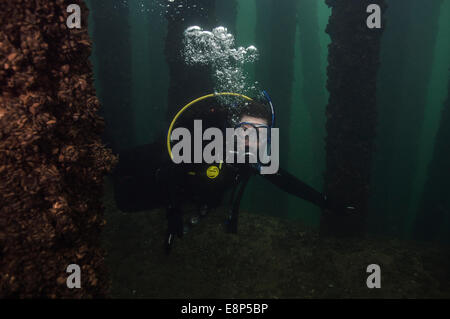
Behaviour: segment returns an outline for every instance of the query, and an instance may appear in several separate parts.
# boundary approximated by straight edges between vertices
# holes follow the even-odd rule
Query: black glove
[[[332,199],[325,196],[325,201],[326,205],[325,208],[337,214],[342,215],[352,215],[357,213],[357,210],[355,205],[351,204],[344,204],[335,200]]]
[[[340,212],[341,213],[345,215],[352,215],[357,213],[357,210],[355,206],[351,205],[343,205],[345,206],[341,207]]]

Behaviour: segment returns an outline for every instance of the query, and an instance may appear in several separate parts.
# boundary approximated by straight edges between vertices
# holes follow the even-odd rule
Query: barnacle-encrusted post
[[[326,113],[327,119],[325,191],[333,202],[344,204],[351,204],[357,207],[356,213],[344,216],[338,212],[329,212],[325,211],[322,217],[321,229],[324,234],[347,235],[355,235],[363,233],[368,201],[370,179],[371,163],[377,118],[376,103],[377,72],[379,67],[380,41],[383,29],[369,29],[366,22],[368,17],[367,8],[370,4],[379,4],[384,13],[385,5],[385,0],[372,0],[350,1],[326,0],[327,4],[332,8],[332,12],[327,29],[332,41],[329,46],[328,87],[330,95]]]
[[[0,233],[0,297],[21,297],[80,298],[105,296],[108,290],[103,254],[100,248],[99,236],[104,222],[101,201],[104,175],[111,169],[115,160],[110,151],[103,146],[100,137],[104,124],[97,114],[99,105],[92,82],[92,68],[88,59],[91,51],[91,44],[87,30],[87,11],[84,1],[40,0],[31,1],[3,0],[0,4]],[[66,8],[71,2],[81,5],[82,29],[68,29]],[[81,289],[69,289],[65,282],[69,275],[66,270],[71,263],[81,267]]]

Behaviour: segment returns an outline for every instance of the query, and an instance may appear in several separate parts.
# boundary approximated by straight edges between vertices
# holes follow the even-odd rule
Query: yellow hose
[[[231,96],[236,96],[241,97],[250,101],[252,101],[252,99],[242,94],[236,93],[223,92],[221,93],[215,93],[203,96],[189,103],[182,108],[175,116],[170,124],[167,136],[167,148],[171,159],[173,159],[173,156],[171,147],[170,143],[170,139],[174,125],[177,120],[181,115],[184,111],[194,104],[205,99],[213,97],[226,95]]]

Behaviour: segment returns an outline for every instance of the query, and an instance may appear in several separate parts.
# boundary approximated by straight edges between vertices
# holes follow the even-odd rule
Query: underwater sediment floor
[[[220,209],[210,214],[181,239],[177,238],[171,255],[165,256],[162,245],[166,228],[166,220],[164,210],[126,214],[115,208],[111,185],[106,182],[105,201],[105,216],[107,223],[103,233],[103,245],[108,253],[106,260],[108,265],[112,282],[111,297],[116,298],[337,298],[450,298],[450,261],[448,249],[391,239],[370,238],[357,240],[328,238],[323,240],[314,232],[308,231],[298,222],[244,212],[240,213],[239,233],[235,235],[224,233],[225,209]],[[366,267],[373,263],[381,266],[381,289],[368,289],[366,285]]]

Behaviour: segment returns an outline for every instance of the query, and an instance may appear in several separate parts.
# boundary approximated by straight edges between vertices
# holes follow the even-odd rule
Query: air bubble
[[[242,47],[235,48],[235,38],[225,27],[220,26],[210,31],[204,30],[198,26],[191,26],[184,31],[184,45],[182,54],[187,65],[207,65],[212,67],[212,74],[215,85],[215,92],[233,92],[248,95],[252,95],[256,89],[256,83],[248,84],[248,77],[243,68],[244,64],[253,63],[258,59],[259,54],[257,48],[252,45],[246,48]]]

